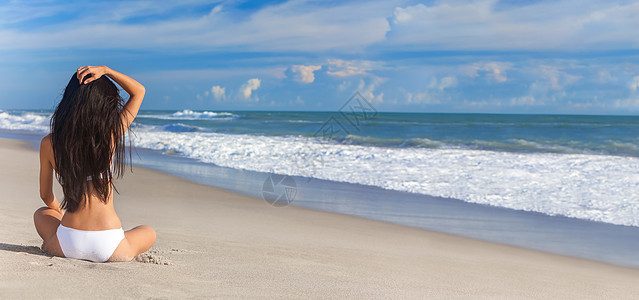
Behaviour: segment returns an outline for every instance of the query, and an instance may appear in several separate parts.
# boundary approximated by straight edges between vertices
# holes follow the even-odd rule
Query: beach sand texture
[[[121,194],[115,196],[115,207],[125,230],[141,224],[151,225],[157,232],[157,243],[146,253],[129,263],[97,263],[49,256],[40,250],[41,241],[33,226],[32,213],[43,204],[38,195],[38,153],[21,141],[0,139],[0,191],[0,298],[278,298],[491,298],[633,299],[639,294],[639,270],[486,242],[359,218],[292,207],[276,208],[263,201],[138,167],[116,183]],[[57,187],[56,196],[61,199],[61,191]]]

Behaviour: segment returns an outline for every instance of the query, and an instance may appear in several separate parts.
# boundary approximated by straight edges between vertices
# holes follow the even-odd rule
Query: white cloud
[[[639,47],[639,37],[636,33],[636,29],[639,25],[639,2],[633,1],[561,0],[557,1],[520,2],[485,0],[481,1],[435,1],[428,5],[420,4],[403,7],[396,7],[391,18],[392,29],[389,35],[389,44],[406,49],[509,50],[574,49],[634,49]]]
[[[498,82],[505,82],[507,79],[505,71],[509,68],[510,64],[500,63],[496,63],[492,62],[494,63],[489,63],[484,66],[484,69],[490,71],[494,80]]]
[[[406,92],[406,104],[439,104],[440,102],[439,98],[432,95],[427,92],[414,93]]]
[[[360,94],[372,104],[377,104],[385,102],[383,98],[385,93],[381,92],[375,95],[375,91],[379,85],[386,80],[381,78],[373,77],[367,85],[366,81],[364,79],[360,79],[359,84],[357,90]]]
[[[574,83],[583,77],[582,76],[576,75],[571,74],[562,70],[562,68],[557,66],[542,65],[537,68],[535,72],[539,73],[546,81],[547,86],[555,90],[561,90],[566,86]]]
[[[319,65],[293,65],[290,70],[298,74],[297,80],[301,82],[307,83],[311,83],[315,80],[315,76],[314,71],[320,70],[323,67]]]
[[[514,106],[516,105],[523,106],[541,105],[542,103],[538,102],[536,98],[533,96],[527,96],[517,97],[511,98],[510,104]]]
[[[553,66],[541,66],[540,71],[541,69],[542,76],[546,79],[549,84],[550,88],[557,90],[559,90],[563,88],[563,87],[564,86],[559,84],[560,76],[561,74],[558,68]]]
[[[630,89],[634,92],[636,92],[639,88],[639,76],[635,76],[632,81],[630,85]]]
[[[639,2],[633,1],[562,0],[556,1],[539,1],[535,3],[488,0],[476,1],[434,1],[427,5],[422,4],[398,7],[396,1],[341,1],[328,4],[314,1],[289,1],[265,6],[251,13],[239,12],[233,8],[233,1],[218,5],[198,16],[173,14],[177,17],[148,22],[125,22],[151,16],[166,15],[174,11],[190,11],[209,2],[197,0],[156,3],[152,1],[104,2],[87,2],[79,4],[14,1],[0,7],[0,24],[9,26],[0,26],[0,49],[16,50],[27,49],[88,49],[120,47],[130,49],[182,49],[190,51],[225,49],[240,49],[246,51],[311,51],[339,50],[357,54],[371,45],[408,50],[426,49],[437,50],[456,50],[635,49],[639,47],[639,36],[635,33],[639,23]],[[38,27],[28,23],[40,18],[52,18],[64,12],[78,16]]]
[[[429,89],[434,89],[438,86],[438,82],[436,77],[434,76],[433,76],[427,87]]]
[[[223,6],[224,5],[217,5],[209,12],[209,16],[212,16],[218,13],[222,10]]]
[[[439,80],[434,76],[433,76],[424,90],[420,92],[409,92],[404,90],[404,88],[401,88],[402,92],[406,95],[406,104],[440,104],[442,99],[446,98],[450,100],[452,98],[446,95],[445,89],[456,87],[458,85],[458,81],[457,77],[453,75],[449,75],[444,77]]]
[[[629,98],[625,98],[627,99],[619,99],[614,102],[614,108],[627,109],[635,110],[639,109],[639,98],[635,99]]]
[[[608,83],[616,81],[617,79],[616,77],[612,76],[610,72],[608,71],[603,70],[598,72],[598,78],[597,78],[599,83]]]
[[[220,100],[225,98],[225,88],[218,85],[212,86],[211,91],[211,92],[213,96],[216,100]]]
[[[328,59],[328,69],[327,74],[333,76],[341,77],[345,77],[357,75],[369,75],[368,71],[370,71],[374,68],[379,67],[379,63],[371,61],[361,60],[354,60],[350,61],[338,59]]]
[[[458,81],[456,77],[454,76],[449,76],[442,78],[438,87],[438,89],[443,91],[443,90],[447,88],[456,87],[458,83]]]
[[[426,11],[427,7],[421,3],[414,6],[409,6],[405,8],[396,7],[393,15],[393,23],[404,23],[412,21],[414,16],[422,13]]]
[[[376,3],[338,3],[327,5],[304,1],[289,1],[279,4],[267,5],[252,13],[243,13],[240,18],[238,10],[224,9],[219,5],[202,15],[186,18],[182,16],[150,22],[121,22],[125,20],[164,14],[177,6],[192,8],[203,4],[190,1],[181,1],[177,4],[158,5],[153,2],[127,2],[120,5],[111,5],[91,3],[71,7],[79,18],[70,18],[55,24],[40,26],[33,30],[33,26],[0,28],[0,49],[9,50],[36,49],[97,49],[101,48],[150,49],[183,49],[188,51],[240,49],[244,51],[319,51],[340,49],[349,52],[356,52],[371,44],[383,41],[386,34],[390,29],[387,18],[388,11],[392,9],[392,4],[380,0]],[[67,12],[69,5],[50,5],[45,8],[36,3],[19,10],[24,15],[37,10],[36,15],[54,15],[50,11]],[[12,17],[11,23],[18,22],[24,18]],[[10,12],[3,12],[0,6],[0,16],[7,16]]]
[[[245,99],[250,99],[253,91],[258,89],[259,88],[261,84],[261,80],[257,78],[253,78],[246,81],[248,82],[241,86],[241,92]]]
[[[478,71],[483,71],[487,72],[488,76],[497,82],[504,82],[508,80],[507,76],[506,71],[512,67],[512,63],[500,62],[479,62],[464,66],[462,68],[468,76],[473,77],[478,77],[479,75]]]
[[[470,107],[475,108],[482,108],[492,106],[496,107],[500,107],[502,106],[502,102],[498,100],[486,101],[488,100],[469,101],[466,99],[464,99],[461,107],[464,108]]]
[[[594,96],[592,100],[590,101],[567,101],[567,105],[580,110],[589,109],[606,109],[607,105],[607,103],[599,100],[598,96]]]

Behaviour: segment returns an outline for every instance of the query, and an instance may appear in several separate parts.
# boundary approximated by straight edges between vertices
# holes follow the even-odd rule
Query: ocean
[[[266,204],[276,208],[291,205],[361,217],[577,257],[639,268],[639,162],[639,116],[518,115],[488,114],[393,113],[370,111],[305,112],[199,111],[188,110],[140,111],[129,136],[134,146],[133,163],[205,184],[264,199]],[[0,115],[0,136],[36,141],[49,131],[50,110],[1,110]]]
[[[141,111],[133,128],[132,141],[136,147],[157,150],[165,154],[182,156],[201,162],[230,168],[373,186],[385,189],[457,199],[468,202],[629,226],[639,226],[639,116],[513,115],[485,114],[376,113],[355,118],[339,112],[262,112],[236,111],[222,112],[182,110],[178,111]],[[0,129],[47,132],[51,110],[5,110],[0,113]]]

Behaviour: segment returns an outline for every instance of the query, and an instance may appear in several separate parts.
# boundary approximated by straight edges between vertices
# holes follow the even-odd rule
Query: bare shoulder
[[[41,156],[42,156],[46,157],[49,161],[53,162],[53,149],[51,141],[51,134],[49,134],[42,138],[40,145],[40,150]]]
[[[40,145],[40,151],[52,149],[51,138],[51,134],[49,134],[42,138]]]

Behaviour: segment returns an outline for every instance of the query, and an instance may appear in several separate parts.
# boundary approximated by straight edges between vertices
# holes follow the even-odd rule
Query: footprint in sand
[[[166,258],[152,254],[144,253],[135,257],[135,261],[143,263],[148,263],[162,265],[170,265],[171,263]]]

